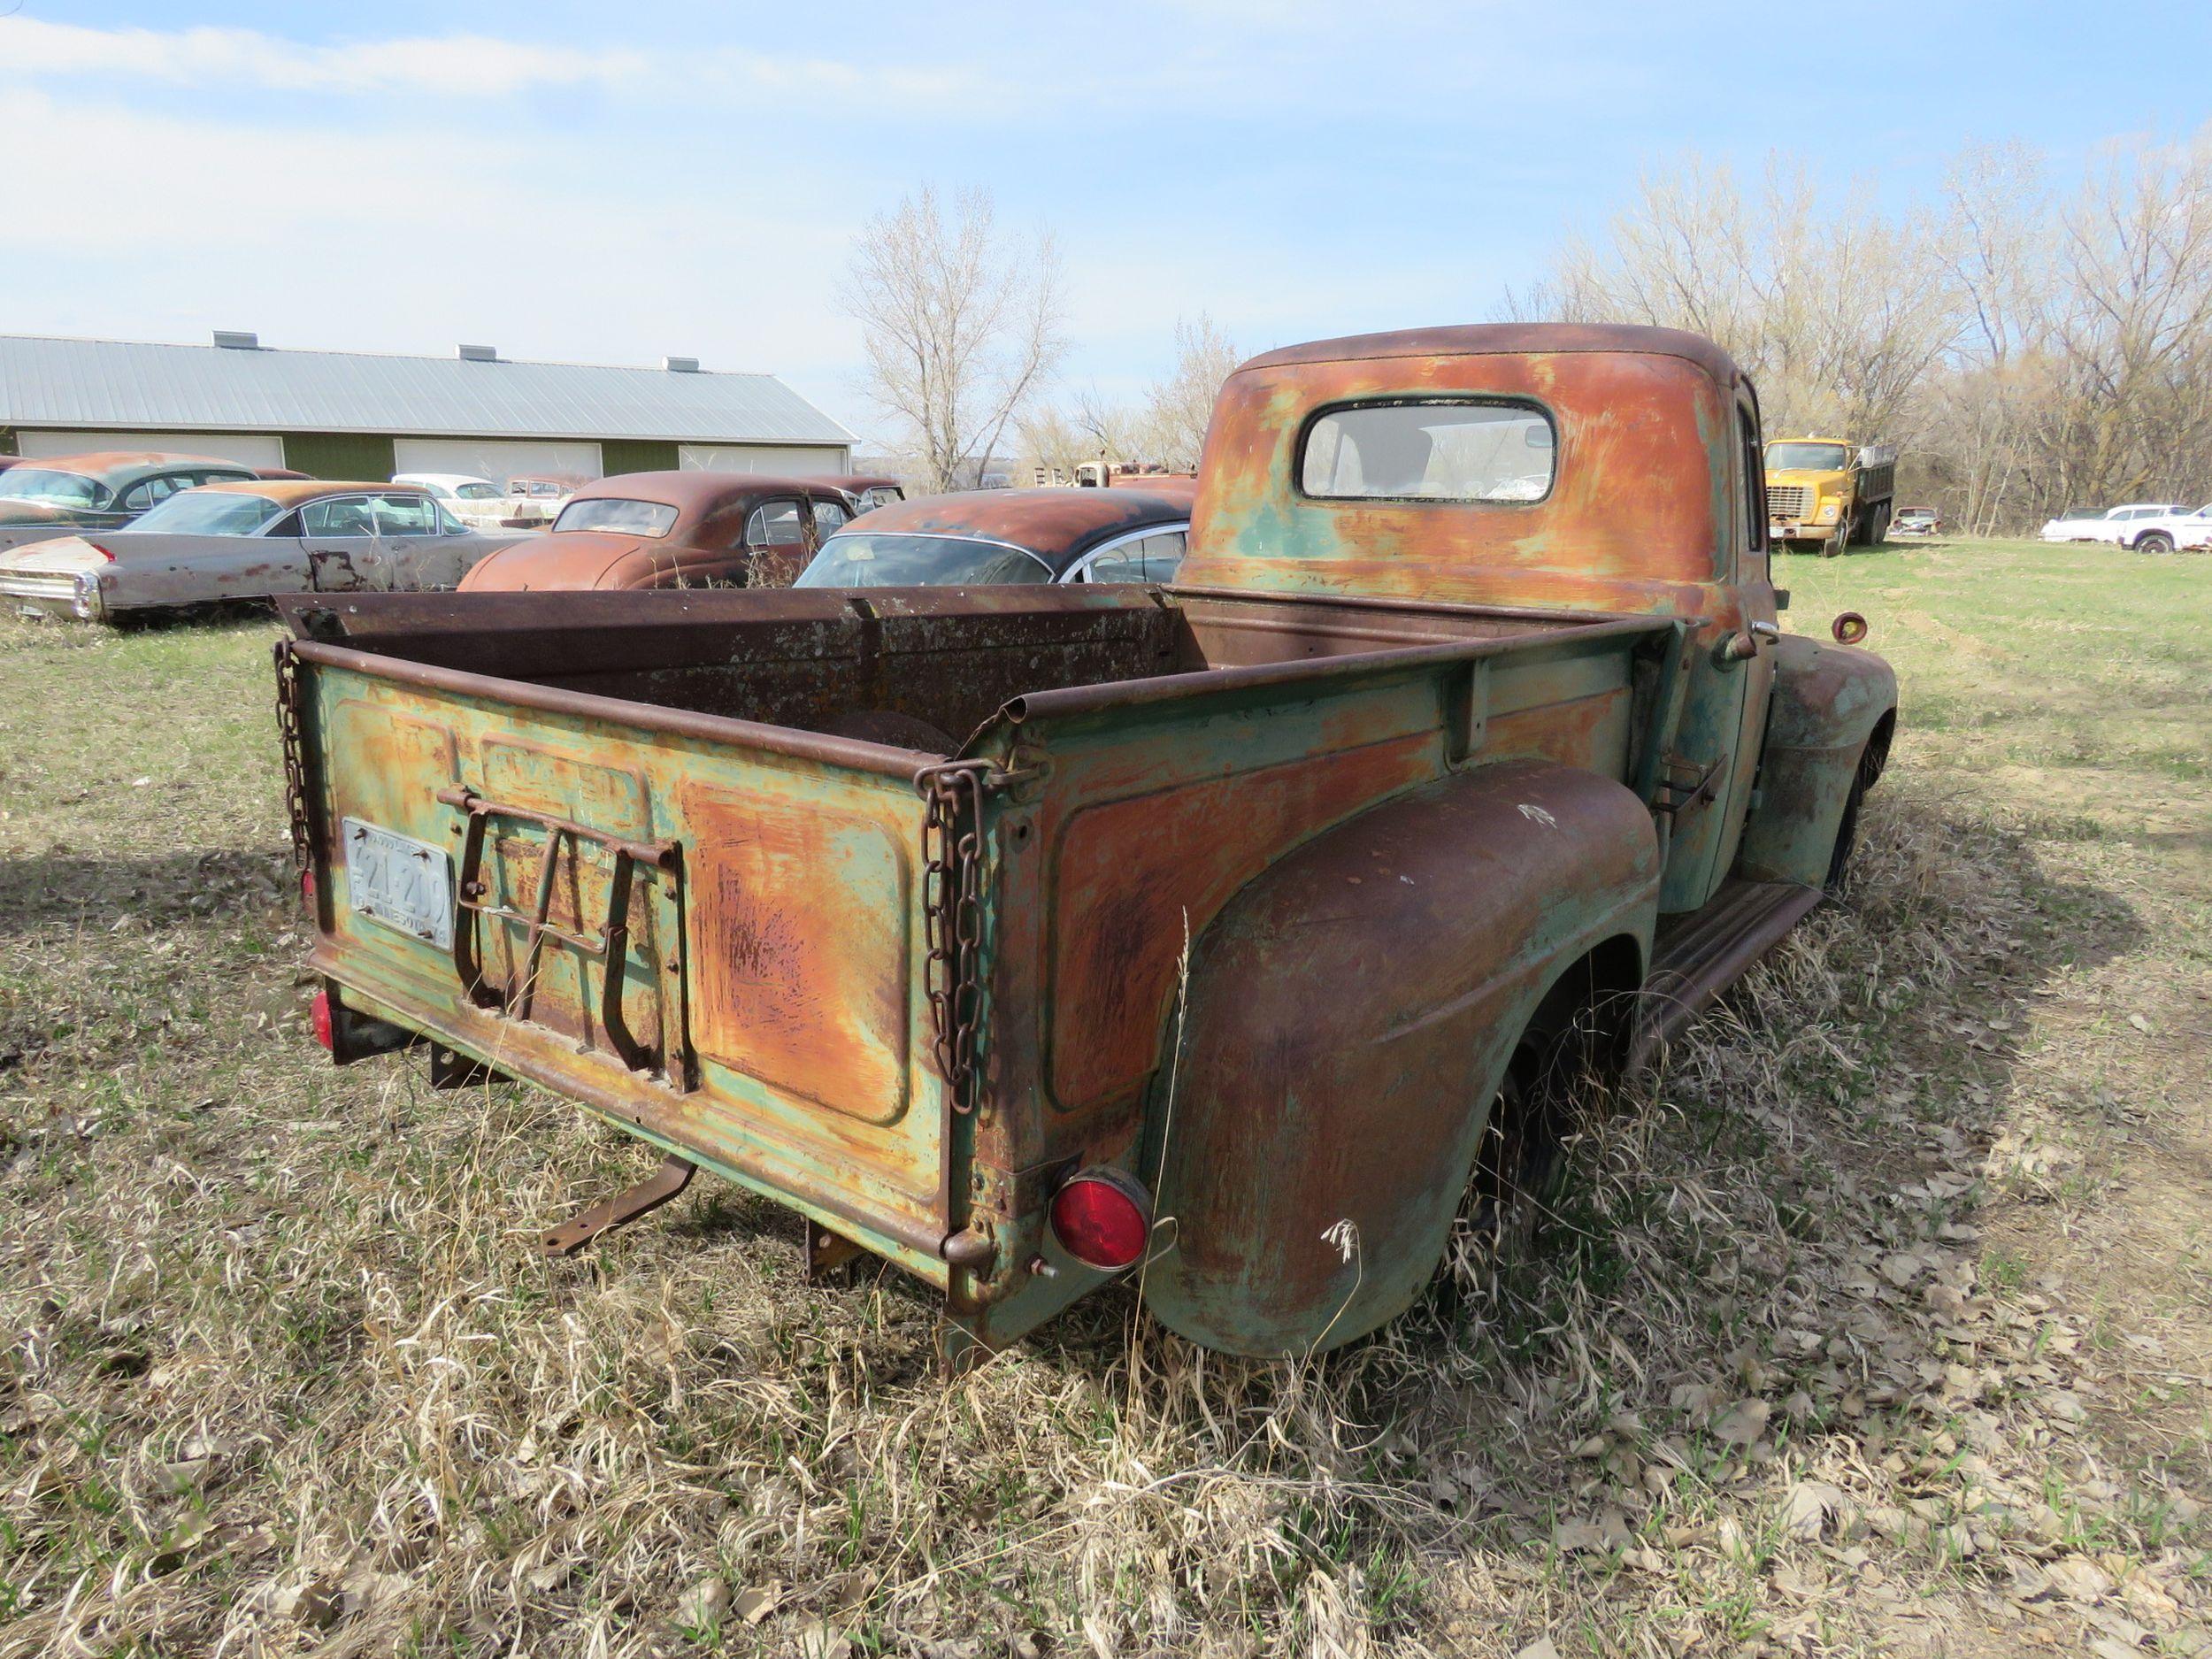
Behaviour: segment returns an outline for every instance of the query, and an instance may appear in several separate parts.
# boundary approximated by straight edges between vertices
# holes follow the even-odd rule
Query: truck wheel
[[[1883,502],[1874,509],[1870,518],[1865,541],[1869,547],[1878,547],[1884,543],[1891,519],[1892,511],[1890,503]]]
[[[1839,524],[1832,535],[1818,545],[1822,557],[1832,557],[1842,555],[1848,544],[1850,525],[1847,521]]]
[[[1841,818],[1824,889],[1831,897],[1842,897],[1849,886],[1850,866],[1856,843],[1856,827],[1864,795],[1881,769],[1870,747],[1861,754]]]
[[[1555,1195],[1563,1164],[1563,1089],[1547,1074],[1563,1045],[1523,1042],[1509,1063],[1478,1153],[1473,1179],[1474,1201],[1470,1217],[1471,1229],[1495,1256],[1523,1254],[1532,1239],[1548,1200]]]
[[[2154,530],[2145,533],[2135,544],[2135,550],[2154,554],[2166,554],[2173,551],[2175,543],[2171,536],[2165,532]]]

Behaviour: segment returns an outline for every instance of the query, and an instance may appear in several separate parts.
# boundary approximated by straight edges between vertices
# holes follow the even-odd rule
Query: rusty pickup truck
[[[322,1031],[338,1060],[423,1043],[437,1083],[507,1073],[566,1095],[668,1153],[663,1173],[548,1237],[560,1249],[665,1197],[701,1166],[801,1211],[810,1269],[873,1252],[942,1292],[950,1350],[999,1348],[1135,1263],[1156,1317],[1202,1345],[1253,1355],[1311,1352],[1373,1332],[1422,1292],[1471,1185],[1509,1198],[1555,1130],[1563,1077],[1640,1064],[1841,879],[1860,798],[1882,771],[1895,718],[1895,680],[1878,657],[1778,630],[1755,391],[1718,347],[1686,334],[1624,326],[1499,325],[1338,339],[1257,357],[1227,380],[1211,419],[1187,558],[1174,586],[374,596],[288,599],[278,671],[293,825],[315,914]]]

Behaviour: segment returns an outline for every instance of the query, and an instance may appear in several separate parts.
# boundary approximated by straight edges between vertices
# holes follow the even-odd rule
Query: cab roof
[[[1681,330],[1632,324],[1499,323],[1447,326],[1340,337],[1283,348],[1259,355],[1240,365],[1237,373],[1309,364],[1389,358],[1429,358],[1504,354],[1617,353],[1633,352],[1680,357],[1699,366],[1724,385],[1739,373],[1733,358],[1708,337]]]

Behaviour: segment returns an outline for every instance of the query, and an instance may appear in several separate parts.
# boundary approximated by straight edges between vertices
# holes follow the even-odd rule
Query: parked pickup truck
[[[560,1248],[665,1196],[700,1165],[802,1211],[811,1269],[872,1251],[942,1291],[953,1350],[1002,1346],[1137,1262],[1153,1312],[1196,1342],[1246,1354],[1308,1353],[1376,1330],[1422,1292],[1470,1186],[1505,1195],[1544,1166],[1568,1073],[1634,1065],[1782,936],[1841,876],[1860,797],[1881,772],[1895,719],[1895,680],[1879,657],[1777,630],[1754,388],[1712,342],[1643,327],[1503,325],[1339,339],[1257,357],[1227,380],[1212,419],[1187,559],[1175,586],[357,596],[288,600],[278,672],[296,831],[312,897],[326,1036],[338,1061],[425,1042],[435,1083],[506,1072],[563,1094],[672,1155],[662,1175],[547,1237]]]

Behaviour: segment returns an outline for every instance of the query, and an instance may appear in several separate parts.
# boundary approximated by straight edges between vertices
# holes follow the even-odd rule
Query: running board
[[[1632,1072],[1647,1065],[1658,1050],[1768,952],[1825,897],[1821,889],[1792,884],[1731,881],[1706,906],[1662,932],[1655,944],[1654,964],[1640,997],[1638,1028],[1630,1049],[1628,1066]]]

